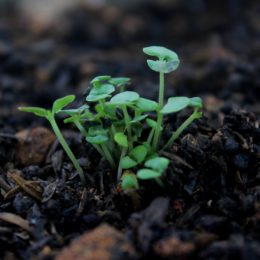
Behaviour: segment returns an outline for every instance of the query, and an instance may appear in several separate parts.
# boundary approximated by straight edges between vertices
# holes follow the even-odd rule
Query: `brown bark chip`
[[[54,141],[55,140],[55,136],[52,132],[47,129],[43,127],[37,127],[30,130],[26,129],[19,132],[16,135],[19,141],[17,147],[17,159],[24,165],[29,165],[38,164],[42,163],[45,159],[50,146]]]
[[[72,242],[69,246],[62,250],[60,254],[56,256],[56,260],[72,260],[104,260],[135,259],[137,258],[135,250],[131,244],[125,240],[123,234],[114,228],[106,224],[103,224],[96,228],[92,231],[82,235],[82,236]]]

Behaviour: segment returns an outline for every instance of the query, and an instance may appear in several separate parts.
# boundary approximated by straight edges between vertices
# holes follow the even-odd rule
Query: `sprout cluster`
[[[136,189],[139,187],[138,180],[155,180],[158,184],[163,185],[162,177],[169,164],[169,159],[160,156],[160,151],[169,148],[185,129],[196,119],[201,117],[202,100],[198,97],[189,98],[187,97],[170,97],[165,104],[164,99],[164,78],[165,74],[176,70],[179,64],[179,60],[176,53],[166,48],[157,46],[143,48],[144,53],[158,59],[154,60],[148,59],[147,63],[151,70],[159,72],[159,93],[158,102],[141,97],[137,92],[124,90],[131,80],[127,78],[112,77],[107,75],[95,77],[90,83],[92,88],[86,98],[86,103],[79,108],[65,109],[66,106],[74,101],[75,95],[69,95],[55,101],[51,110],[37,107],[20,107],[20,111],[31,112],[38,116],[45,117],[50,123],[57,138],[75,167],[80,177],[83,184],[86,185],[86,179],[83,171],[64,138],[56,122],[55,117],[59,113],[67,116],[64,122],[74,124],[82,134],[87,142],[93,145],[100,155],[108,162],[115,173],[115,178],[118,182],[121,181],[121,185],[124,191]],[[169,139],[166,143],[162,143],[163,121],[164,115],[178,112],[188,107],[193,108],[193,112],[171,135]],[[146,129],[148,134],[144,135],[144,129]]]

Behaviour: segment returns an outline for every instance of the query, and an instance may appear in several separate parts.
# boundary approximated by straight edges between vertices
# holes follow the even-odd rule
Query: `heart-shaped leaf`
[[[161,111],[161,113],[165,114],[174,113],[182,110],[188,106],[189,106],[190,102],[190,99],[186,97],[171,97],[173,98],[169,98],[166,105],[165,105]]]
[[[71,103],[75,100],[75,95],[68,95],[62,98],[57,99],[53,104],[52,111],[52,113],[57,113],[61,111],[64,107]]]
[[[143,48],[143,52],[148,55],[157,57],[157,58],[161,60],[172,61],[179,61],[178,55],[173,51],[164,47],[158,46],[149,46],[151,47],[147,47]]]

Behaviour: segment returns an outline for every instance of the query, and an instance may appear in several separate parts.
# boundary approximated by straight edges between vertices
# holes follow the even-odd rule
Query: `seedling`
[[[192,98],[184,97],[170,97],[165,104],[164,99],[165,75],[177,69],[179,63],[179,59],[176,53],[166,48],[157,46],[143,48],[144,53],[158,59],[154,60],[148,59],[147,63],[150,69],[159,73],[159,89],[158,102],[141,97],[137,92],[131,91],[126,91],[125,87],[130,84],[130,78],[114,78],[107,75],[95,77],[90,83],[91,87],[86,99],[86,104],[78,108],[72,109],[64,109],[64,107],[71,103],[75,97],[71,95],[55,101],[51,111],[42,108],[32,107],[24,107],[19,109],[26,112],[31,112],[39,116],[45,117],[50,123],[59,141],[81,177],[82,184],[86,183],[83,171],[67,144],[58,127],[55,120],[55,115],[61,113],[67,115],[64,123],[73,123],[78,129],[89,143],[107,160],[113,171],[117,170],[115,178],[121,185],[124,191],[134,190],[139,187],[138,180],[155,180],[159,185],[163,186],[162,177],[168,166],[170,161],[166,158],[159,156],[160,152],[171,147],[172,144],[193,121],[201,117],[202,100],[197,97]],[[194,111],[171,135],[170,139],[163,143],[163,118],[169,114],[178,112],[190,106]]]
[[[52,109],[51,111],[40,107],[19,107],[19,110],[26,112],[34,113],[36,115],[40,117],[43,117],[47,119],[51,125],[54,132],[57,138],[61,145],[73,164],[77,171],[81,179],[82,184],[86,185],[86,179],[83,170],[80,166],[72,151],[71,150],[62,134],[57,124],[55,119],[55,115],[60,112],[63,108],[74,101],[75,97],[74,95],[69,95],[62,98],[58,99],[53,103]]]

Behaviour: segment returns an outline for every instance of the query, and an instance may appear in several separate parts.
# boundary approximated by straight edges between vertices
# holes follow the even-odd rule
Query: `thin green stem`
[[[128,113],[127,108],[125,105],[123,106],[122,107],[122,108],[124,116],[125,123],[127,131],[128,136],[129,148],[131,151],[133,148],[133,140],[130,126],[130,122],[131,120]]]
[[[86,137],[87,136],[87,132],[86,131],[82,124],[78,121],[80,120],[75,120],[74,123],[81,133]]]
[[[162,72],[160,72],[159,79],[159,106],[161,110],[164,104],[164,73]]]
[[[73,153],[68,145],[59,128],[57,124],[53,115],[49,117],[48,118],[48,119],[58,140],[63,148],[67,155],[70,159],[77,171],[80,177],[81,181],[83,185],[86,185],[86,179],[84,175],[83,169],[82,169]]]
[[[104,153],[105,157],[108,161],[110,164],[113,169],[114,167],[115,169],[116,165],[112,156],[105,143],[103,143],[102,142],[101,147]]]
[[[127,148],[123,148],[121,152],[119,163],[117,174],[117,179],[118,183],[121,177],[122,171],[121,162],[123,158],[126,154],[127,152]]]
[[[150,132],[146,142],[150,145],[151,145],[151,142],[155,131],[153,127]]]
[[[163,120],[163,114],[160,112],[163,107],[164,103],[164,73],[162,72],[160,72],[159,77],[159,108],[157,112],[157,127],[156,127],[153,141],[153,145],[152,146],[154,151],[156,151],[158,147],[161,133],[161,128]]]
[[[173,143],[181,134],[194,120],[199,118],[201,117],[201,113],[197,111],[197,108],[180,126],[175,132],[173,132],[171,137],[164,147],[163,147],[161,151],[162,151],[170,147]]]

